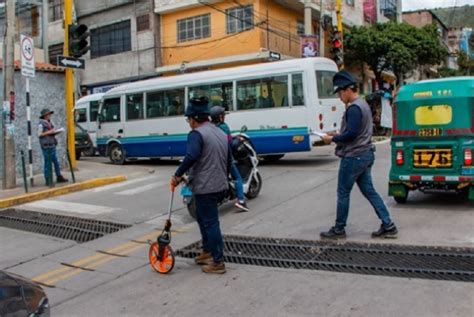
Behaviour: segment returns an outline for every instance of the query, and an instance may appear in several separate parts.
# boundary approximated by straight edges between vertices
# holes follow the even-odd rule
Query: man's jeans
[[[212,253],[214,262],[218,263],[224,260],[224,256],[223,251],[224,247],[223,240],[220,228],[218,210],[218,203],[222,200],[225,195],[225,192],[214,193],[199,195],[195,195],[196,203],[196,212],[197,220],[202,237],[203,251]]]
[[[52,179],[51,163],[53,163],[55,172],[57,177],[61,176],[60,165],[58,161],[56,151],[56,147],[51,147],[53,148],[43,148],[42,150],[44,158],[44,174],[46,181],[46,183],[49,183],[50,172],[51,173],[51,177]]]
[[[238,169],[235,163],[232,163],[230,172],[231,172],[232,179],[234,180],[235,184],[236,195],[238,199],[238,200],[243,201],[245,200],[243,188],[243,185],[242,178]]]
[[[366,152],[354,157],[348,157],[342,158],[339,168],[337,194],[337,208],[336,229],[341,230],[346,226],[348,216],[350,200],[350,194],[355,182],[358,186],[365,198],[369,200],[377,215],[382,222],[384,226],[390,225],[391,221],[389,213],[382,199],[373,186],[371,175],[371,168],[374,162],[374,154],[372,150]]]

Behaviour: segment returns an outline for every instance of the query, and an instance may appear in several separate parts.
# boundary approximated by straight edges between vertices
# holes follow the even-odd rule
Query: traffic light
[[[85,54],[89,51],[88,39],[89,35],[88,28],[85,24],[73,24],[69,26],[69,55],[78,58]]]
[[[343,47],[342,43],[341,34],[339,31],[334,31],[332,37],[332,49],[333,59],[338,66],[341,66],[343,63]]]

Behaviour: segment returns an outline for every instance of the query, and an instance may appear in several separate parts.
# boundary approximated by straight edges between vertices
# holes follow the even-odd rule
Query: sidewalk
[[[68,183],[55,183],[55,187],[51,188],[45,185],[44,175],[40,174],[34,175],[34,185],[32,188],[28,182],[28,193],[25,193],[23,178],[17,179],[17,187],[13,189],[0,190],[0,208],[4,208],[32,201],[65,194],[82,190],[123,181],[127,179],[126,174],[137,173],[139,174],[148,172],[145,166],[137,171],[137,167],[118,166],[110,164],[107,159],[98,157],[86,157],[77,162],[77,171],[75,171],[75,183],[72,182],[72,176],[69,170],[63,168],[62,173],[69,181]]]

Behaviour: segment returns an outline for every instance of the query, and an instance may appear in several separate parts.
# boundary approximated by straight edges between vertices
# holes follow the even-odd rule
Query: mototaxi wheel
[[[173,269],[175,262],[175,258],[174,253],[170,245],[166,245],[163,251],[163,257],[162,262],[158,260],[159,249],[159,245],[156,241],[150,245],[149,252],[149,261],[152,268],[157,272],[161,274],[165,274],[169,273]]]
[[[397,196],[399,197],[395,196],[393,197],[395,201],[399,204],[405,204],[407,201],[409,191],[407,188],[405,191],[406,194],[403,196]]]
[[[250,183],[248,191],[246,194],[246,196],[248,199],[252,199],[257,197],[258,196],[262,186],[262,180],[261,176],[259,172],[257,172],[256,175],[257,180],[253,176]]]
[[[111,144],[108,153],[109,151],[109,158],[112,163],[118,165],[123,165],[125,162],[125,152],[123,148],[120,144],[116,143],[112,143],[114,144]]]

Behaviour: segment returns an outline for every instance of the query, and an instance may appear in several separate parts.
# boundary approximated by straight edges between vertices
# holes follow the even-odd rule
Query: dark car
[[[0,316],[4,317],[23,316],[37,316],[46,317],[50,316],[50,309],[48,299],[41,286],[28,279],[15,274],[0,270]]]
[[[90,152],[93,147],[93,144],[87,131],[78,124],[76,122],[75,127],[75,152],[76,160],[79,160],[83,152]]]

